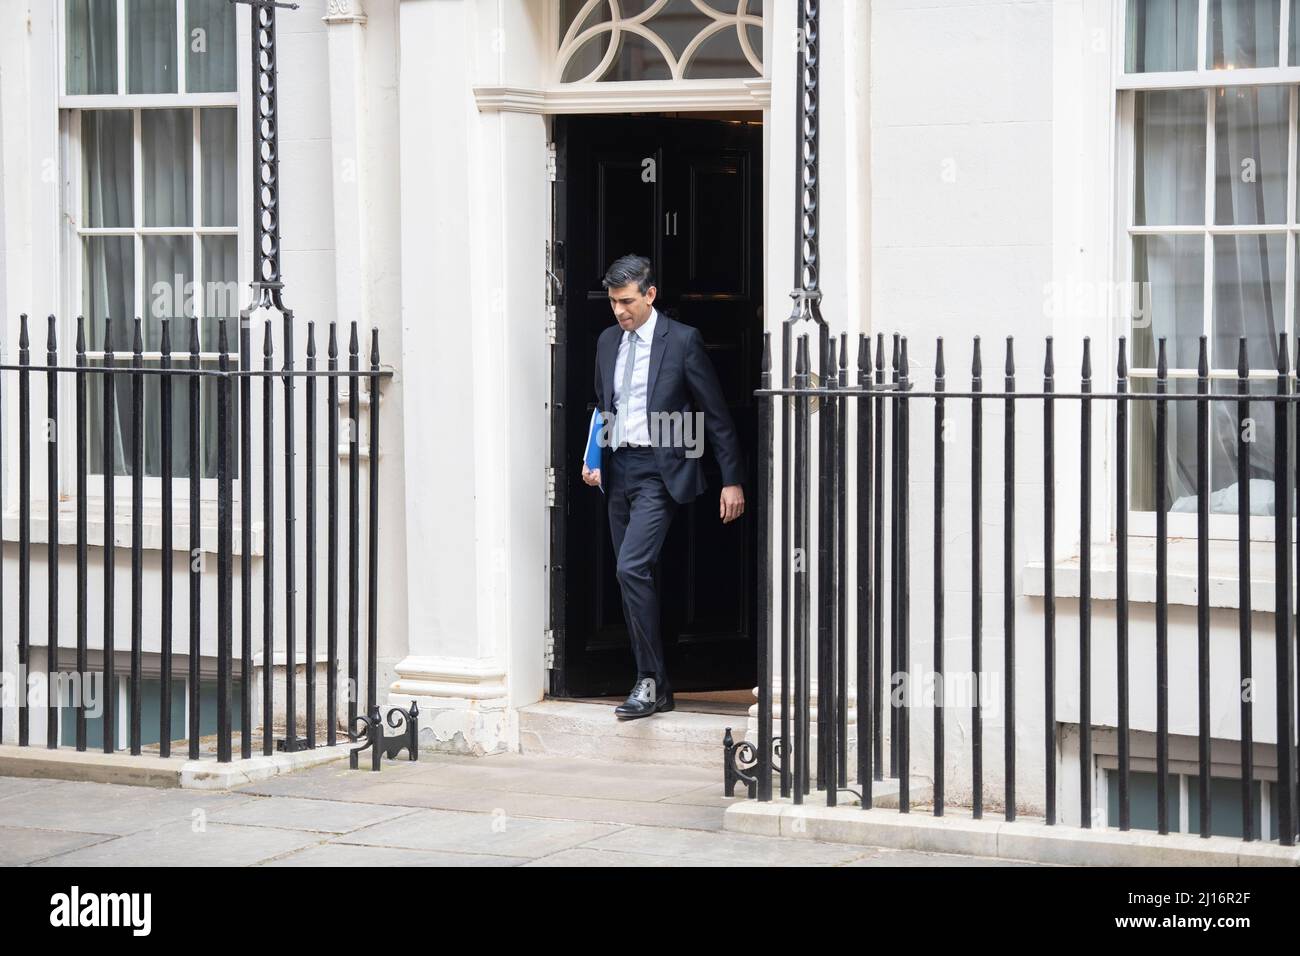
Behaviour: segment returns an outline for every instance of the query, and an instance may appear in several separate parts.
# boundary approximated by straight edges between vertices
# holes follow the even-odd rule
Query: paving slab
[[[265,861],[319,842],[320,835],[260,827],[245,827],[210,822],[198,833],[190,822],[179,822],[110,840],[43,860],[38,866],[110,866],[119,867],[142,866],[180,867],[189,866],[246,866]]]
[[[297,851],[260,865],[274,867],[416,867],[424,866],[455,867],[512,866],[528,862],[526,858],[514,858],[490,855],[407,849],[403,848],[327,843]]]
[[[335,834],[348,833],[413,811],[407,807],[285,797],[279,798],[253,798],[237,805],[216,811],[209,816],[210,820],[221,823]]]
[[[208,813],[247,801],[248,797],[226,793],[156,789],[122,785],[73,781],[52,781],[38,792],[39,800],[32,795],[20,793],[0,800],[0,826],[23,827],[116,835],[124,835],[156,827],[165,822],[191,818],[196,810]]]
[[[442,765],[409,775],[403,782],[449,787],[466,787],[513,792],[601,798],[619,800],[655,801],[699,787],[698,782],[691,780],[675,780],[670,777],[638,779],[599,775],[579,771],[559,772],[533,767],[478,768],[466,766]]]
[[[373,785],[355,794],[353,799],[372,803],[485,813],[502,812],[512,815],[629,825],[635,824],[721,831],[725,806],[707,807],[691,804],[669,804],[665,802],[617,800],[464,788],[445,788],[419,784],[394,782]]]
[[[589,847],[579,847],[562,851],[524,863],[528,867],[672,867],[676,868],[685,867],[745,866],[750,864],[734,861],[724,861],[671,857],[638,853],[594,849]]]
[[[643,853],[651,856],[672,857],[710,862],[739,862],[759,866],[802,865],[833,865],[850,861],[862,855],[862,848],[809,841],[796,841],[734,833],[705,833],[644,827],[630,827],[592,841],[584,848],[591,849]]]
[[[931,853],[883,848],[872,848],[864,855],[841,866],[850,867],[1015,867],[1045,865],[1026,862],[957,854]]]
[[[33,793],[52,785],[55,781],[33,778],[9,777],[0,777],[0,800],[13,796]]]
[[[55,831],[48,830],[0,827],[0,866],[22,866],[62,853],[114,838],[103,834],[83,833],[63,830]]]
[[[332,842],[489,854],[500,856],[536,858],[614,833],[618,828],[612,825],[586,822],[544,820],[511,816],[506,813],[480,814],[435,810],[421,810],[338,838]]]

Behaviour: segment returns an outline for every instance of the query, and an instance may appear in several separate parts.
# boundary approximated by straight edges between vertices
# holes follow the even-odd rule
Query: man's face
[[[650,285],[643,295],[635,282],[624,286],[608,289],[608,295],[611,307],[621,329],[629,331],[639,328],[650,316],[657,291],[656,287]]]

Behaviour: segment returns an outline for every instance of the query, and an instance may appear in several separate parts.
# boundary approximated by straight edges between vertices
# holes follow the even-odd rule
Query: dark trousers
[[[637,678],[648,677],[655,679],[657,696],[670,689],[665,668],[660,625],[660,599],[657,575],[660,553],[677,506],[664,484],[655,461],[653,448],[622,447],[611,451],[609,458],[608,515],[625,618],[637,666]]]

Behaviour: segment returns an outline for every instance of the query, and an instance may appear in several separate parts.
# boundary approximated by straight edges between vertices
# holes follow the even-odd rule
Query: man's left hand
[[[744,512],[745,503],[742,486],[738,485],[723,486],[720,498],[720,516],[723,523],[728,523],[740,517]]]

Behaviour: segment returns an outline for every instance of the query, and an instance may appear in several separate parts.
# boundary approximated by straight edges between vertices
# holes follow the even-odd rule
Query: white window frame
[[[61,363],[72,364],[77,331],[76,317],[83,313],[82,239],[91,235],[135,236],[134,279],[136,314],[144,317],[142,241],[147,235],[186,235],[196,238],[193,265],[194,307],[202,325],[205,300],[202,271],[202,236],[235,236],[237,240],[237,286],[242,290],[252,282],[249,205],[238,201],[235,227],[201,227],[201,190],[200,110],[209,107],[236,109],[236,159],[238,195],[251,194],[249,91],[251,25],[245,6],[235,5],[236,91],[212,93],[67,94],[66,5],[58,0],[55,14],[58,75],[57,124],[59,132],[62,320],[59,327]],[[81,222],[81,118],[89,110],[131,110],[133,121],[133,227],[84,227]],[[143,227],[141,112],[147,109],[189,109],[192,113],[192,226]],[[75,381],[62,375],[60,394],[60,487],[67,498],[75,498]],[[185,0],[177,0],[177,90],[185,90],[188,42]],[[129,0],[117,0],[117,89],[127,90],[126,4]],[[188,328],[173,328],[173,367],[189,367]],[[155,510],[162,500],[162,477],[145,476],[142,495],[148,510]],[[103,472],[88,472],[87,502],[103,507]],[[117,475],[114,492],[118,507],[130,504],[131,476]],[[239,366],[239,331],[237,321],[227,326],[231,369]],[[200,478],[200,500],[215,504],[218,490],[216,478]],[[179,504],[188,500],[190,479],[173,478],[172,499]],[[117,367],[130,366],[132,352],[114,352]],[[94,361],[105,353],[88,343],[87,356]],[[204,364],[217,362],[217,352],[200,352]],[[145,362],[162,358],[159,351],[144,351]],[[240,494],[241,480],[231,482],[236,501]],[[186,407],[173,405],[173,414],[188,415]],[[43,336],[34,335],[33,342],[43,342]],[[33,348],[34,357],[44,349]]]
[[[1114,57],[1117,135],[1115,256],[1113,266],[1121,288],[1133,288],[1133,237],[1143,235],[1188,235],[1204,237],[1204,258],[1202,330],[1213,341],[1213,237],[1220,235],[1286,234],[1284,304],[1287,331],[1294,329],[1297,240],[1300,224],[1297,215],[1297,103],[1300,98],[1300,65],[1226,70],[1207,69],[1209,0],[1198,0],[1196,70],[1137,73],[1125,73],[1126,13],[1130,0],[1114,0],[1118,56]],[[1225,226],[1214,224],[1215,88],[1240,87],[1290,86],[1286,220],[1284,224]],[[1135,157],[1134,152],[1134,112],[1137,91],[1206,89],[1206,180],[1204,224],[1187,226],[1136,226],[1134,222]],[[1194,538],[1197,533],[1197,516],[1193,513],[1167,513],[1168,536]],[[1237,514],[1210,514],[1209,532],[1212,539],[1237,540]],[[1156,535],[1156,512],[1129,509],[1130,534],[1151,537]],[[1279,63],[1286,64],[1289,56],[1290,0],[1280,0]],[[1253,541],[1275,541],[1275,519],[1269,515],[1250,517],[1250,536]],[[1135,367],[1129,369],[1130,390],[1138,380],[1154,382],[1155,368]],[[1132,314],[1116,311],[1116,332],[1132,339]],[[1169,381],[1196,379],[1196,369],[1169,369]],[[1251,368],[1250,379],[1276,382],[1277,371]],[[1216,381],[1237,381],[1236,372],[1211,369],[1211,389]],[[1290,334],[1288,341],[1293,361],[1296,337]],[[1291,368],[1292,391],[1297,388],[1296,370]]]

